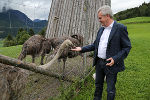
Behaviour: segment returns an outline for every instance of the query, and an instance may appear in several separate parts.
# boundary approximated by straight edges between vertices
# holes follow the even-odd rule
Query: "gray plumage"
[[[18,58],[18,59],[23,60],[26,56],[27,55],[31,55],[32,57],[32,63],[36,62],[35,61],[35,57],[39,55],[43,56],[41,58],[41,64],[43,64],[43,60],[46,53],[47,54],[50,52],[51,48],[51,43],[50,39],[47,39],[43,37],[40,35],[35,35],[31,37],[23,44],[22,50]]]
[[[66,48],[65,47],[62,53],[58,59],[60,61],[62,58],[63,62],[63,73],[65,68],[65,63],[67,59],[68,58],[72,58],[77,56],[81,54],[79,53],[81,52],[71,51],[71,48],[78,47],[84,46],[83,45],[83,36],[79,35],[80,34],[76,34],[68,37],[63,37],[53,38],[51,41],[52,48],[54,49],[53,54],[52,53],[51,57],[54,57],[58,50],[60,46],[65,40],[69,39],[73,44],[73,45]]]

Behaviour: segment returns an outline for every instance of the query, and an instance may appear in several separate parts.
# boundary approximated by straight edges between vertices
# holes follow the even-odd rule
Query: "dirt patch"
[[[0,64],[0,100],[47,100],[54,97],[58,96],[63,90],[61,89],[67,89],[72,83],[64,81],[51,77],[46,76],[41,74],[39,74],[29,71],[18,68],[15,68],[15,67],[2,64]],[[81,56],[77,56],[79,57],[72,58],[68,58],[66,64],[65,72],[64,75],[72,79],[79,79],[84,78],[85,74],[87,71],[91,66],[92,62],[92,58],[87,58],[86,61],[87,62],[86,66],[83,66],[83,61]],[[58,63],[57,60],[49,70],[53,72],[61,75],[63,74],[62,70],[63,66],[63,62]],[[38,60],[37,59],[36,64],[39,65],[40,60]]]
[[[55,78],[50,77],[43,75],[31,72],[31,73],[28,78],[27,83],[25,87],[26,88],[22,90],[22,96],[18,99],[21,100],[47,100],[54,97],[58,96],[61,92],[62,86],[62,84],[64,89],[66,89],[73,83],[67,82],[63,82]],[[83,78],[85,74],[85,73],[90,67],[92,63],[92,58],[87,58],[87,65],[85,68],[83,65],[83,61],[81,56],[78,56],[78,57],[67,59],[65,71],[65,75],[69,76],[71,78]],[[59,62],[55,62],[51,68],[49,69],[54,73],[56,73],[62,75],[62,70],[63,62],[57,63]]]

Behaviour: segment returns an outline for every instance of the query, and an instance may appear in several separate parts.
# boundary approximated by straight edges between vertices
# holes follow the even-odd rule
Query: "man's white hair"
[[[108,16],[109,14],[112,19],[113,15],[113,14],[110,6],[106,5],[105,5],[101,7],[97,10],[97,13],[101,12],[103,14],[101,15],[105,15],[104,16],[108,14]]]

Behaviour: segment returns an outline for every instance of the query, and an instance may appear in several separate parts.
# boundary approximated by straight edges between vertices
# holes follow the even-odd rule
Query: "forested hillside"
[[[144,2],[143,4],[138,7],[133,8],[129,9],[119,12],[114,15],[115,19],[119,21],[120,20],[129,19],[127,18],[141,17],[146,16],[144,17],[149,16],[150,16],[150,3],[146,3]]]
[[[19,28],[23,28],[27,30],[30,30],[28,29],[32,28],[36,34],[38,32],[42,29],[47,25],[47,20],[32,21],[30,18],[23,13],[17,10],[9,9],[10,10],[5,11],[7,10],[3,10],[4,11],[0,12],[0,38],[3,38],[7,37],[8,34],[12,35],[13,37],[16,36]],[[4,9],[4,7],[2,8]]]

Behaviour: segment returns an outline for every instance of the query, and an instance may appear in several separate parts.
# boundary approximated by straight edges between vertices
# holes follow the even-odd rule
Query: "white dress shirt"
[[[104,59],[106,59],[106,52],[108,40],[110,33],[114,23],[114,21],[107,27],[103,27],[105,28],[102,34],[99,42],[98,53],[98,57]]]

